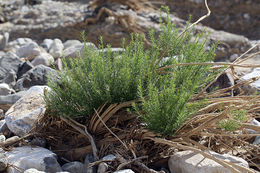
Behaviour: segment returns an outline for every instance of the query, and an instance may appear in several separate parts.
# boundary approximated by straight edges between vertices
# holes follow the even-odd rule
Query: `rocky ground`
[[[120,47],[122,37],[130,39],[130,33],[135,32],[147,34],[149,28],[153,28],[158,34],[160,13],[153,9],[140,9],[134,6],[120,5],[111,3],[100,5],[108,10],[102,10],[102,8],[90,8],[96,6],[85,0],[71,1],[33,0],[22,1],[18,0],[0,0],[0,114],[1,118],[0,125],[0,144],[2,148],[0,155],[0,171],[11,173],[24,172],[28,173],[41,172],[67,172],[80,173],[96,171],[100,173],[104,172],[109,168],[106,163],[99,164],[95,170],[87,167],[93,160],[92,155],[87,155],[84,161],[61,162],[46,144],[45,140],[41,138],[30,138],[23,146],[22,138],[29,134],[38,120],[45,112],[44,102],[42,96],[47,88],[47,73],[55,74],[55,69],[62,70],[61,59],[70,57],[77,58],[79,52],[84,55],[81,31],[85,30],[87,37],[87,46],[97,50],[98,41],[101,34],[105,43],[109,43],[114,47]],[[260,43],[259,18],[259,2],[234,0],[235,4],[228,1],[213,1],[208,4],[212,10],[212,17],[202,22],[207,26],[199,25],[195,27],[195,33],[200,32],[205,29],[210,32],[208,46],[219,40],[219,45],[216,51],[216,61],[232,62],[248,49]],[[174,173],[181,172],[212,172],[216,171],[223,172],[229,172],[226,168],[209,159],[203,160],[198,167],[195,166],[202,156],[191,151],[178,152],[169,159],[169,165],[163,170]],[[201,10],[204,1],[195,0],[187,1],[165,1],[172,9],[171,20],[181,31],[185,27],[187,14],[192,13],[196,19],[206,12]],[[244,81],[254,77],[259,77],[259,69],[240,69],[236,71]],[[248,163],[244,159],[228,155],[213,153],[215,157],[248,167]],[[260,55],[243,63],[260,64]],[[107,155],[102,159],[112,161],[116,159],[114,155]],[[256,137],[251,145],[260,145],[260,137]],[[256,81],[252,84],[256,91],[260,86],[260,81]],[[118,172],[122,173],[132,172],[134,170],[126,169]],[[259,44],[250,53],[256,52],[260,50]],[[260,123],[255,119],[253,123],[260,128]],[[5,150],[9,145],[16,146],[11,149]],[[116,48],[111,51],[124,51],[120,48]]]

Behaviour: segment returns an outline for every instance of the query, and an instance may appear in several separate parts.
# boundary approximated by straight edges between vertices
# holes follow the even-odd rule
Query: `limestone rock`
[[[53,42],[53,40],[51,39],[44,39],[42,44],[39,45],[46,50],[48,52]]]
[[[61,40],[59,39],[54,39],[49,51],[50,54],[56,59],[61,57],[62,56],[62,52],[64,47]]]
[[[10,89],[10,86],[8,84],[4,83],[0,83],[0,96],[3,95],[1,96],[5,96],[15,92],[11,87]]]
[[[32,62],[33,65],[36,66],[42,64],[42,65],[49,66],[53,63],[54,63],[54,59],[50,54],[46,53],[41,53],[40,55],[36,56]]]
[[[80,43],[82,44],[77,44],[69,47],[64,50],[64,57],[67,58],[75,58],[80,56],[83,57],[85,56],[85,52],[84,43]],[[96,46],[92,43],[88,42],[87,44],[86,42],[86,47],[92,49],[97,50]]]
[[[38,43],[32,42],[30,43],[29,43],[19,48],[16,53],[18,57],[19,56],[21,58],[28,58],[32,59],[37,56],[40,55],[41,51],[38,45],[36,44]]]
[[[210,159],[206,158],[202,155],[198,153],[196,153],[192,151],[180,151],[182,152],[178,152],[171,156],[169,160],[168,161],[168,165],[171,172],[172,173],[221,173],[219,172],[231,173],[231,171],[214,161]],[[210,151],[210,154],[217,158],[221,160],[224,160],[228,162],[231,162],[238,165],[245,167],[249,167],[247,162],[244,159],[233,156],[226,154],[220,154]]]
[[[8,163],[15,166],[20,169],[25,170],[32,168],[34,168],[40,171],[51,172],[57,172],[62,171],[60,166],[56,159],[56,154],[44,148],[39,147],[23,146],[24,147],[20,147],[14,148],[10,151],[5,152],[6,158],[7,156]],[[19,173],[19,171],[13,167],[8,167],[7,169],[7,173]]]
[[[5,119],[8,127],[13,133],[19,136],[22,136],[28,133],[32,128],[34,124],[38,119],[38,118],[44,114],[46,109],[45,107],[43,98],[44,90],[49,88],[46,86],[33,86],[27,91],[25,95],[14,104],[6,113]]]
[[[64,44],[64,50],[68,48],[73,46],[83,44],[78,40],[66,40],[68,41],[64,42],[63,46]]]

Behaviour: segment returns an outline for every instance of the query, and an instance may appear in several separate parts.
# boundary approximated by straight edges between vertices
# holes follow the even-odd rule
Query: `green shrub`
[[[198,91],[201,86],[206,84],[207,80],[211,77],[209,66],[194,65],[192,66],[178,66],[179,63],[206,62],[213,60],[214,54],[214,47],[208,51],[204,50],[206,41],[202,34],[195,37],[188,31],[179,36],[179,31],[172,25],[168,16],[165,24],[161,25],[161,33],[157,38],[152,30],[149,39],[151,46],[146,50],[142,36],[138,35],[132,36],[129,45],[125,46],[123,41],[122,47],[126,50],[120,55],[112,55],[111,51],[106,54],[102,52],[85,48],[85,56],[77,59],[72,59],[68,62],[64,61],[65,67],[63,72],[59,72],[59,79],[50,81],[49,86],[53,89],[45,95],[45,100],[48,108],[59,116],[70,117],[80,121],[92,115],[97,108],[105,103],[110,104],[123,102],[137,99],[141,99],[141,104],[135,105],[134,108],[141,116],[148,128],[164,135],[173,133],[196,109],[191,110],[190,106],[187,106],[187,102],[194,93]],[[98,48],[102,49],[103,45]]]
[[[237,130],[240,126],[240,123],[245,121],[246,119],[246,115],[245,110],[232,110],[229,115],[228,119],[224,119],[220,121],[217,125],[221,128],[227,131],[233,131]]]

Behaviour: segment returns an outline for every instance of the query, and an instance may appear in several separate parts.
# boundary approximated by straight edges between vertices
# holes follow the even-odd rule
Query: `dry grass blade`
[[[83,135],[87,137],[89,140],[91,144],[94,158],[96,160],[98,160],[97,149],[96,145],[93,138],[89,132],[87,130],[85,126],[84,125],[85,129],[83,131],[79,126],[67,119],[62,117],[60,117],[61,119],[62,120],[68,124],[79,132]]]
[[[119,142],[120,140],[120,143],[124,146],[126,150],[130,150],[129,149],[125,143],[115,134],[110,130],[102,119],[99,115],[95,109],[96,114],[99,118],[102,123],[112,135],[118,139]]]

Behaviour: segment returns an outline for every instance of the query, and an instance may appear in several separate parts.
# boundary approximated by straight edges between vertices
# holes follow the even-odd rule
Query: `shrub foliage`
[[[105,103],[109,104],[135,100],[141,101],[133,106],[135,111],[137,111],[147,127],[152,130],[160,133],[164,135],[170,135],[195,111],[187,103],[193,94],[203,85],[207,82],[211,75],[210,68],[207,66],[198,65],[188,66],[179,66],[178,64],[183,63],[206,62],[213,60],[214,54],[214,47],[209,50],[205,50],[205,46],[206,42],[202,34],[195,36],[190,32],[187,31],[180,35],[178,30],[171,23],[169,17],[161,26],[162,32],[156,37],[153,31],[150,31],[149,38],[150,43],[149,48],[145,48],[145,44],[141,35],[132,35],[130,43],[126,46],[123,41],[122,46],[125,50],[121,55],[113,53],[108,45],[108,52],[95,50],[85,47],[85,56],[77,59],[70,59],[68,62],[64,61],[65,66],[63,71],[59,72],[59,78],[56,80],[50,80],[49,85],[52,90],[45,95],[45,100],[48,108],[53,111],[56,115],[73,118],[79,121],[91,116],[97,108]],[[103,43],[98,49],[103,49]]]

